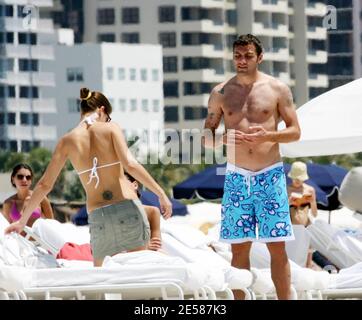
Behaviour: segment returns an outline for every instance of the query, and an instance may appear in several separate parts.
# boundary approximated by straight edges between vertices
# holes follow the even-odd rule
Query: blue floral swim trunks
[[[255,172],[244,169],[231,164],[227,165],[225,178],[224,193],[222,203],[220,241],[230,243],[241,243],[249,241],[269,242],[288,241],[294,240],[293,230],[290,218],[285,174],[282,161],[260,171]]]

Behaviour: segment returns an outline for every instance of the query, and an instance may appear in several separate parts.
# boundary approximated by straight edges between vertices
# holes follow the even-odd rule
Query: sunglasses
[[[19,180],[23,180],[25,177],[27,181],[29,181],[33,178],[32,177],[31,175],[25,175],[19,174],[15,176],[17,177],[16,178]]]

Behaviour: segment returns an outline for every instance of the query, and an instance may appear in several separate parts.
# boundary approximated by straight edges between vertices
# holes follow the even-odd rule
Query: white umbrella
[[[296,142],[285,144],[281,144],[281,152],[284,157],[296,157],[317,156],[343,154],[362,152],[362,78],[361,78],[327,92],[315,98],[298,108],[297,113],[302,132],[301,139]],[[279,129],[285,128],[285,122],[279,124]]]

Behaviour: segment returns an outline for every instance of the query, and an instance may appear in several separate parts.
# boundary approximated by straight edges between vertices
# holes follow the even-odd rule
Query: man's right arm
[[[215,87],[211,93],[208,104],[208,113],[207,118],[205,122],[204,129],[202,137],[202,143],[205,148],[215,148],[223,144],[223,135],[216,136],[216,130],[220,123],[223,113],[221,105],[221,99],[220,94],[218,91],[218,87]]]

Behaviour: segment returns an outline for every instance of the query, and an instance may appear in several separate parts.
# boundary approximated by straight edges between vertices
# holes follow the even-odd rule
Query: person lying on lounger
[[[150,250],[157,251],[161,249],[162,245],[161,235],[160,222],[160,216],[161,214],[159,209],[155,206],[151,206],[143,205],[145,211],[150,225],[150,241],[147,247]],[[125,175],[129,182],[131,187],[136,191],[138,198],[140,198],[139,185],[138,181],[136,179],[126,172],[125,171]]]

